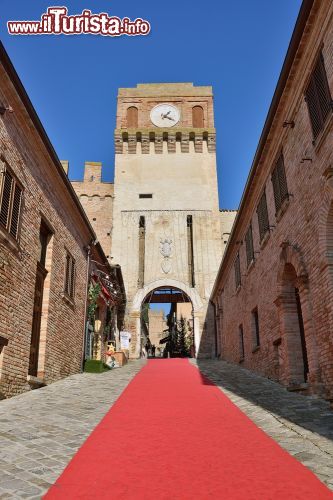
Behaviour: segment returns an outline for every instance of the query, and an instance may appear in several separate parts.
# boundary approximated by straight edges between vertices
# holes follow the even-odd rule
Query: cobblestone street
[[[199,367],[200,371],[219,387],[255,424],[271,437],[282,447],[317,475],[320,480],[333,490],[333,413],[328,403],[320,399],[289,392],[281,385],[238,366],[221,361],[203,360],[191,361]]]
[[[40,498],[61,473],[74,454],[132,379],[146,362],[140,360],[131,362],[121,369],[101,374],[78,374],[41,389],[34,391],[0,402],[0,461],[1,475],[0,498]],[[321,400],[289,392],[278,384],[249,372],[242,368],[221,361],[191,360],[207,376],[259,427],[275,440],[292,455],[314,472],[329,488],[333,489],[333,414],[327,403]]]
[[[0,491],[0,499],[40,498],[60,474],[75,453],[145,362],[140,360],[131,362],[123,368],[100,374],[77,374],[43,388],[0,402],[0,468],[1,472]]]

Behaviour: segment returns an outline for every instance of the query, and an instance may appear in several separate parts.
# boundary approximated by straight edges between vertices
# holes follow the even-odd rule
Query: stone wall
[[[119,89],[115,141],[116,154],[115,165],[115,198],[113,216],[112,252],[115,262],[121,264],[128,301],[127,306],[128,325],[132,330],[131,356],[138,356],[139,322],[135,319],[139,313],[144,294],[159,286],[174,286],[186,292],[193,300],[195,323],[195,340],[198,355],[207,356],[214,354],[211,333],[206,318],[209,298],[225,245],[222,233],[229,233],[235,213],[219,213],[219,207],[216,170],[215,133],[213,114],[213,96],[211,87],[197,87],[185,82],[185,84],[147,84],[128,89]],[[155,127],[150,120],[150,110],[159,103],[171,103],[179,108],[180,120],[176,125],[168,129]],[[189,274],[189,255],[187,221],[189,215],[193,219],[193,250],[195,286],[191,282]],[[139,275],[139,224],[145,219],[144,278],[141,284]],[[192,126],[192,107],[199,104],[203,107],[204,113],[204,127],[199,129]],[[127,123],[127,109],[132,106],[138,107],[138,126],[130,129]],[[170,255],[163,255],[162,245],[165,241]]]

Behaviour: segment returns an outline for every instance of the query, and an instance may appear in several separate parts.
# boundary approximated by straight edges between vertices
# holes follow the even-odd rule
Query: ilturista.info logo
[[[55,6],[48,8],[46,13],[42,14],[40,21],[26,20],[13,20],[7,22],[8,32],[12,35],[58,35],[62,34],[69,35],[89,34],[113,37],[125,35],[130,36],[149,35],[151,28],[150,23],[146,20],[139,18],[132,21],[126,17],[122,19],[105,13],[94,14],[88,9],[83,10],[81,14],[77,15],[68,15],[68,9],[63,6]]]

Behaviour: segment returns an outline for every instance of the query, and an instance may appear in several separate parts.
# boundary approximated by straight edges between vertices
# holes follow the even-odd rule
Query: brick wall
[[[0,102],[13,108],[13,113],[6,113],[0,117],[0,151],[3,159],[20,182],[24,190],[19,243],[11,237],[0,227],[0,311],[1,335],[9,339],[0,356],[0,398],[14,395],[30,388],[27,382],[37,263],[40,251],[39,236],[40,226],[42,217],[52,233],[48,246],[45,265],[48,272],[44,284],[38,369],[38,378],[47,384],[81,370],[83,339],[87,262],[86,247],[95,236],[85,219],[69,183],[63,175],[60,166],[56,166],[45,145],[26,106],[22,99],[23,90],[18,90],[19,84],[13,82],[13,70],[8,74],[9,63],[0,66]],[[70,252],[76,263],[75,293],[73,302],[64,299],[64,288],[66,251]]]
[[[286,84],[260,157],[255,166],[256,170],[248,187],[215,285],[213,298],[217,306],[217,322],[223,358],[280,381],[292,388],[305,389],[333,400],[333,364],[332,320],[333,304],[332,277],[332,249],[333,227],[331,223],[333,200],[332,180],[333,140],[332,132],[333,116],[331,112],[324,129],[314,144],[307,104],[304,95],[308,80],[317,59],[321,46],[324,58],[331,94],[333,95],[333,41],[332,4],[328,1],[315,1],[300,43]],[[289,198],[280,214],[276,214],[271,176],[272,169],[281,150],[283,151]],[[266,191],[270,228],[268,237],[260,244],[256,209],[264,187]],[[307,385],[302,384],[301,372],[304,358],[300,340],[299,319],[295,299],[295,287],[299,291],[309,369]],[[252,222],[255,257],[254,263],[247,267],[245,243],[245,234]],[[253,318],[251,312],[258,306],[260,334],[260,346],[255,349]],[[234,263],[238,251],[240,255],[242,285],[236,291]],[[245,358],[241,361],[239,325],[243,325]],[[294,127],[282,125],[286,121],[294,121]]]
[[[97,162],[85,162],[84,181],[72,181],[72,185],[96,233],[97,237],[100,242],[105,254],[109,257],[111,250],[112,223],[113,209],[114,187],[113,183],[107,182],[103,182],[101,177],[102,171],[102,164]]]

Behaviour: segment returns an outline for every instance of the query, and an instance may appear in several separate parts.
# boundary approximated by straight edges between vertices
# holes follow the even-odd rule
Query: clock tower
[[[117,120],[115,134],[115,168],[112,249],[113,264],[121,264],[127,298],[127,309],[124,328],[132,332],[130,357],[139,357],[142,343],[142,328],[140,314],[142,305],[154,291],[168,288],[180,291],[191,302],[193,335],[196,356],[211,356],[217,348],[207,332],[214,332],[209,306],[209,297],[222,256],[224,245],[222,235],[232,224],[235,212],[230,212],[229,216],[219,211],[217,182],[212,88],[208,86],[195,86],[191,83],[169,84],[139,84],[134,88],[121,88],[118,93]]]

